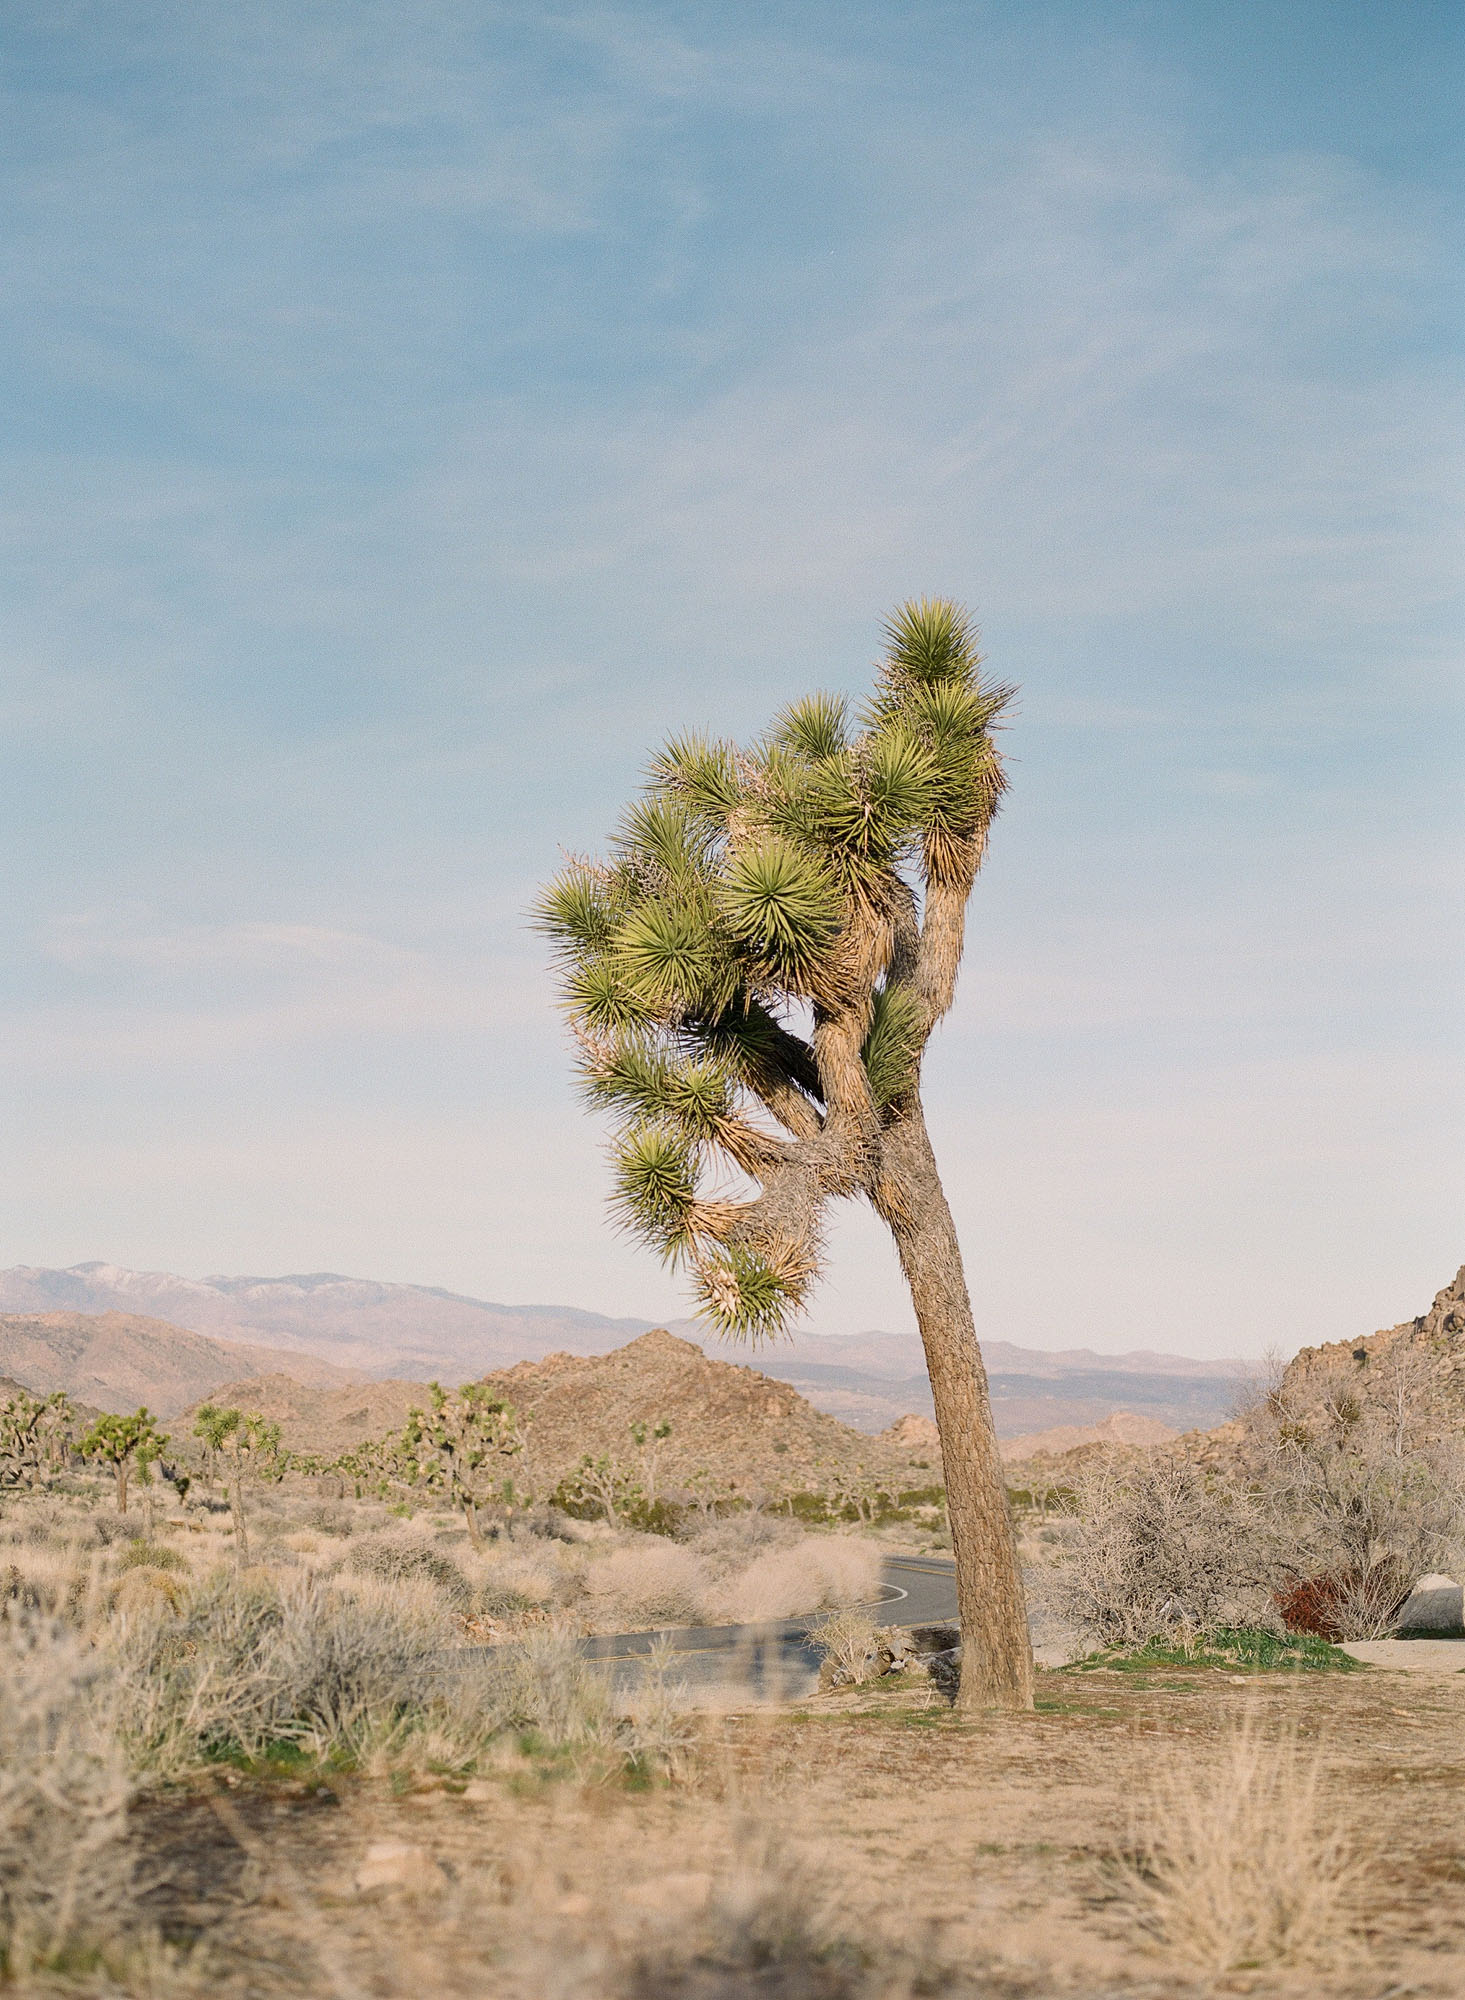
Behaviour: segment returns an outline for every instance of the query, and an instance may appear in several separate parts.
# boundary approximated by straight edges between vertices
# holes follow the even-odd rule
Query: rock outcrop
[[[1323,1389],[1344,1386],[1365,1401],[1396,1395],[1403,1383],[1406,1393],[1423,1404],[1435,1428],[1454,1428],[1465,1422],[1465,1269],[1462,1265],[1452,1281],[1438,1292],[1428,1310],[1415,1318],[1362,1337],[1302,1349],[1286,1369],[1281,1392],[1306,1400]]]

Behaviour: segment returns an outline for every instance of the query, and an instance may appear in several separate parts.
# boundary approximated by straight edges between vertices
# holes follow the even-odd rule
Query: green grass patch
[[[1112,1671],[1143,1674],[1163,1670],[1231,1669],[1246,1672],[1295,1671],[1359,1671],[1362,1664],[1327,1641],[1310,1634],[1279,1635],[1261,1628],[1218,1628],[1189,1647],[1152,1640],[1139,1647],[1108,1647],[1058,1670],[1065,1673]]]

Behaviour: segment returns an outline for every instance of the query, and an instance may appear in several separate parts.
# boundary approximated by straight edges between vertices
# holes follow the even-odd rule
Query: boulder
[[[1395,1617],[1393,1629],[1396,1636],[1450,1637],[1465,1634],[1465,1594],[1460,1583],[1443,1574],[1428,1574],[1416,1583]]]

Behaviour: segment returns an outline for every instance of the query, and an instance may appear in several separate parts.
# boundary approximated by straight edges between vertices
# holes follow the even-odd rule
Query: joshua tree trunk
[[[237,1560],[242,1564],[248,1562],[249,1548],[245,1516],[241,1466],[236,1465],[230,1487],[230,1494],[235,1530]]]
[[[116,1462],[114,1467],[116,1483],[118,1513],[127,1513],[128,1489],[128,1462],[124,1459]]]
[[[991,1410],[987,1380],[976,1336],[959,1245],[918,1098],[884,1135],[887,1176],[899,1184],[905,1199],[899,1208],[879,1203],[894,1237],[912,1297],[925,1352],[942,1448],[963,1645],[959,1706],[963,1710],[1032,1708],[1032,1658],[1017,1552]]]

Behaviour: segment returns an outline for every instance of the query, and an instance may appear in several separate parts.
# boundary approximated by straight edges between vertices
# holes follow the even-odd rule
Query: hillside
[[[652,1327],[650,1321],[615,1319],[566,1307],[497,1305],[435,1288],[317,1274],[270,1278],[218,1276],[197,1280],[88,1262],[62,1270],[19,1266],[0,1273],[0,1312],[143,1313],[222,1341],[260,1343],[293,1355],[314,1354],[360,1375],[456,1382],[556,1352],[602,1355]],[[1119,1409],[1129,1409],[1177,1429],[1215,1424],[1232,1408],[1239,1372],[1236,1364],[1141,1352],[1109,1356],[1079,1348],[1053,1353],[992,1339],[983,1343],[999,1436],[1007,1437],[1064,1425],[1091,1425]],[[879,1433],[905,1413],[932,1414],[921,1343],[914,1333],[829,1336],[805,1332],[751,1356],[764,1374],[792,1384],[809,1402],[862,1432]],[[745,1357],[693,1322],[676,1322],[673,1329],[715,1357]],[[300,1377],[300,1366],[287,1359],[284,1372]]]
[[[756,1369],[707,1357],[697,1345],[659,1328],[606,1356],[579,1358],[561,1355],[523,1363],[487,1377],[496,1390],[531,1415],[529,1449],[536,1476],[550,1483],[588,1452],[631,1458],[630,1425],[668,1420],[673,1427],[660,1452],[661,1477],[670,1484],[685,1483],[700,1469],[743,1489],[772,1491],[819,1483],[836,1470],[851,1474],[859,1465],[872,1477],[905,1478],[912,1455],[881,1438],[862,1435],[815,1408],[790,1385]]]
[[[1412,1319],[1362,1337],[1302,1349],[1286,1369],[1282,1389],[1307,1397],[1333,1378],[1344,1377],[1351,1391],[1368,1401],[1372,1394],[1389,1396],[1402,1368],[1408,1374],[1411,1391],[1427,1397],[1439,1428],[1458,1428],[1465,1419],[1465,1269],[1463,1265],[1452,1280],[1437,1293],[1429,1308]]]
[[[264,1344],[288,1354],[313,1354],[355,1374],[460,1380],[558,1349],[584,1353],[602,1352],[649,1328],[650,1321],[619,1320],[559,1306],[500,1306],[429,1287],[362,1280],[326,1273],[269,1278],[213,1276],[199,1280],[87,1262],[64,1270],[19,1266],[0,1273],[0,1311],[36,1313],[56,1310],[140,1312],[223,1341]]]
[[[1118,1411],[1096,1424],[1059,1426],[1040,1432],[1003,1441],[1001,1449],[1004,1462],[1012,1465],[1038,1456],[1052,1456],[1093,1447],[1125,1446],[1145,1449],[1174,1441],[1181,1433],[1151,1418],[1128,1411]]]
[[[1374,1333],[1302,1349],[1284,1370],[1278,1393],[1295,1407],[1305,1408],[1344,1388],[1361,1403],[1392,1413],[1401,1394],[1420,1415],[1425,1436],[1456,1437],[1465,1421],[1465,1269],[1463,1265],[1423,1314]],[[1080,1438],[1055,1432],[1003,1444],[1004,1460],[1021,1466],[1021,1476],[1063,1480],[1103,1453],[1137,1453],[1167,1443],[1181,1457],[1212,1472],[1234,1471],[1248,1450],[1246,1426],[1238,1419],[1187,1431],[1179,1437],[1145,1435],[1141,1420],[1122,1413]]]
[[[899,1441],[865,1437],[813,1408],[792,1388],[748,1367],[711,1359],[693,1344],[659,1328],[602,1357],[555,1355],[489,1374],[484,1379],[526,1419],[526,1481],[540,1493],[553,1487],[588,1453],[635,1465],[640,1457],[629,1435],[632,1424],[670,1421],[671,1432],[658,1451],[658,1479],[663,1488],[684,1485],[700,1470],[743,1491],[775,1492],[824,1483],[835,1470],[922,1485],[933,1477],[924,1453]],[[401,1425],[411,1405],[427,1403],[427,1385],[403,1380],[311,1390],[281,1374],[230,1384],[221,1397],[279,1421],[287,1446],[330,1456]]]
[[[313,1358],[281,1354],[278,1350],[217,1341],[159,1320],[123,1313],[51,1312],[0,1316],[0,1371],[41,1396],[60,1388],[77,1400],[107,1411],[130,1412],[145,1403],[157,1416],[170,1418],[231,1380],[266,1375],[287,1361],[311,1385],[338,1384],[350,1379],[344,1371]]]

